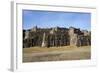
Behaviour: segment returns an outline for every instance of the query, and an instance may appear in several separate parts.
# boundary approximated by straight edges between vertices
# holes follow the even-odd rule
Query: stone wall
[[[65,28],[58,28],[60,27],[52,28],[46,28],[48,29],[42,28],[37,28],[38,27],[25,31],[24,29],[23,33],[24,37],[23,35],[23,48],[30,47],[38,46],[43,47],[50,47],[57,46],[55,47],[64,46],[69,46],[67,45],[74,46],[84,46],[91,45],[91,34],[88,34],[91,32],[86,31],[82,31],[79,29],[78,29],[71,27],[69,29]]]

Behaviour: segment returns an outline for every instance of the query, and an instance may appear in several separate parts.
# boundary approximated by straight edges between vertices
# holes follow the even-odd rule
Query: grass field
[[[51,48],[43,47],[37,47],[23,48],[23,62],[34,62],[49,61],[54,61],[69,60],[77,60],[90,59],[91,57],[91,47],[89,46],[78,47],[72,46],[65,46],[61,47],[49,47]]]

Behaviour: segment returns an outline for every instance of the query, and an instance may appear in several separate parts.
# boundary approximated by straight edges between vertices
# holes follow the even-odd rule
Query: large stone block
[[[77,40],[78,42],[77,34],[72,34],[74,35],[70,36],[70,46],[77,46]]]

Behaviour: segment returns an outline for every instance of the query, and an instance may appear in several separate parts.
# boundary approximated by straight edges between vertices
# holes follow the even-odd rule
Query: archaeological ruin
[[[80,28],[76,28],[72,27],[66,28],[57,27],[53,28],[38,28],[37,26],[33,28],[28,30],[23,30],[23,48],[34,47],[36,46],[41,47],[49,47],[47,48],[52,47],[67,46],[76,46],[78,47],[83,46],[87,46],[91,45],[91,32],[86,30],[81,30]]]

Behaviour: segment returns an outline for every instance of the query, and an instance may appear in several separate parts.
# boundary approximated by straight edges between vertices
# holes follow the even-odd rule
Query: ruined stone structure
[[[29,30],[23,30],[23,48],[30,47],[38,46],[43,47],[50,47],[57,46],[55,47],[64,46],[69,46],[67,45],[74,46],[84,46],[91,45],[91,32],[85,30],[83,31],[79,29],[73,27],[67,28],[62,28],[58,27],[52,28],[39,28],[35,27]]]

